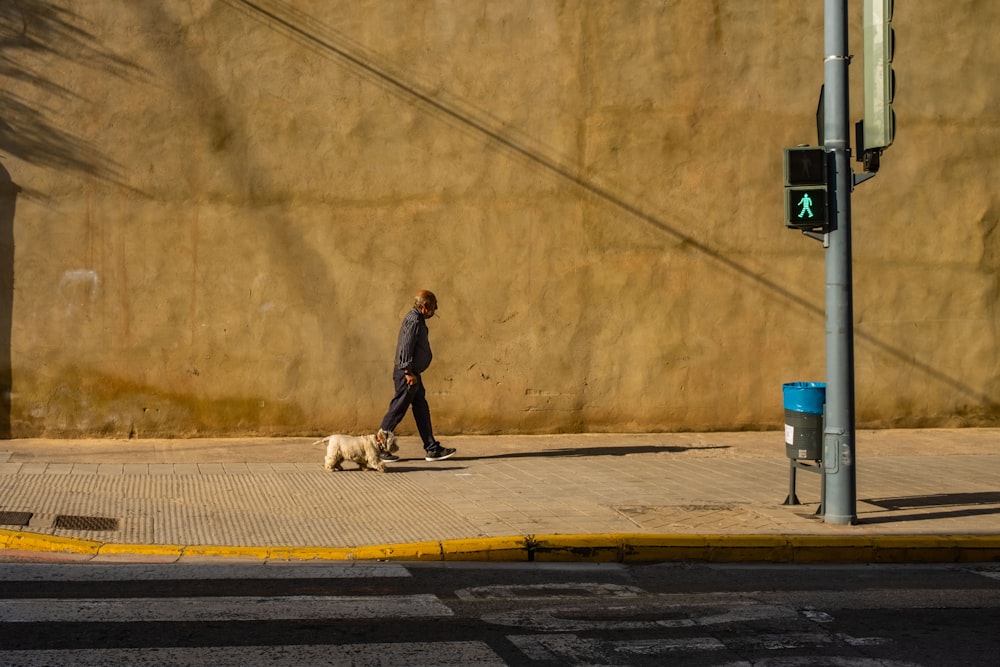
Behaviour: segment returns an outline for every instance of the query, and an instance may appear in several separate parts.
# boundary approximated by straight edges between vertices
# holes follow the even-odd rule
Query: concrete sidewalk
[[[857,438],[857,526],[832,526],[817,515],[821,475],[800,469],[795,476],[798,505],[786,505],[790,484],[783,432],[510,436],[461,436],[442,439],[459,454],[443,462],[425,462],[416,437],[401,437],[401,461],[390,465],[388,474],[359,470],[346,462],[344,472],[323,471],[323,450],[309,438],[157,440],[10,440],[0,444],[0,556],[8,558],[41,553],[91,559],[174,559],[213,556],[283,559],[560,560],[619,561],[698,560],[905,562],[1000,561],[1000,429],[858,431]]]

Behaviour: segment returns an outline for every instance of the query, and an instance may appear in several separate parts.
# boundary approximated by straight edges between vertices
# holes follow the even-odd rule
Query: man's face
[[[420,305],[420,312],[425,318],[429,318],[433,317],[438,307],[437,302],[432,300],[424,303]]]

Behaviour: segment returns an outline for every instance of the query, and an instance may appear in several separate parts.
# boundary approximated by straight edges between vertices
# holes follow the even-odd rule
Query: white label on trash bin
[[[785,440],[786,444],[791,445],[794,443],[794,426],[785,423]]]

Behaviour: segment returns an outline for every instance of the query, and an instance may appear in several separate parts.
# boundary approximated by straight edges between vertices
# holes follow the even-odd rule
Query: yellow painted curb
[[[792,552],[787,535],[741,535],[717,534],[706,536],[709,552],[709,560],[713,562],[789,562],[792,558]]]
[[[1000,560],[1000,536],[990,535],[884,535],[873,538],[876,562],[893,563],[913,562],[916,557],[920,557],[920,562],[990,562]]]
[[[326,560],[335,561],[350,561],[357,560],[352,549],[344,548],[312,547],[276,547],[270,549],[269,558],[277,560],[296,561]]]
[[[441,543],[442,560],[463,561],[522,562],[528,560],[527,543],[527,538],[520,536],[510,537],[480,538],[447,540]]]
[[[217,545],[192,545],[184,548],[183,556],[188,557],[211,557],[234,558],[246,558],[267,559],[271,549],[264,547],[231,546]]]
[[[4,536],[3,543],[4,549],[22,551],[30,551],[50,553],[57,553],[95,555],[102,544],[94,541],[54,536],[28,532],[3,530]]]
[[[441,560],[441,544],[437,542],[419,542],[415,543],[406,543],[391,545],[369,546],[354,547],[352,550],[358,560],[415,561],[434,561]]]
[[[585,535],[536,535],[464,539],[350,547],[255,547],[251,546],[119,544],[0,529],[0,550],[103,556],[240,558],[266,560],[390,561],[593,562],[788,562],[901,563],[1000,562],[1000,535],[741,535],[723,534],[693,535],[616,533]]]
[[[535,562],[564,562],[568,561],[597,562],[617,562],[621,561],[622,541],[618,534],[574,535],[537,535],[528,537],[527,546]]]
[[[134,555],[135,556],[162,556],[178,558],[184,554],[185,547],[180,545],[156,545],[134,544],[103,543],[99,549],[97,555],[102,556]]]
[[[806,535],[804,536],[790,536],[791,562],[802,563],[833,562],[856,563],[875,563],[876,550],[871,536],[830,536]]]
[[[629,534],[621,536],[622,546],[622,562],[646,563],[651,562],[708,561],[710,553],[708,539],[703,535],[668,535]]]

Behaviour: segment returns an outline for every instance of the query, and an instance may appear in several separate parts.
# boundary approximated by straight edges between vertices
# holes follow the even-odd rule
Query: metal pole
[[[833,524],[855,524],[856,520],[855,422],[851,224],[850,198],[852,185],[850,168],[847,12],[848,0],[825,0],[824,31],[824,142],[833,176],[830,180],[831,225],[826,253],[826,361],[827,381],[823,453],[825,522]]]
[[[786,505],[799,505],[801,504],[796,494],[796,461],[793,459],[789,459],[790,466],[789,481],[789,492],[783,504]]]

